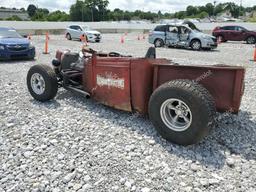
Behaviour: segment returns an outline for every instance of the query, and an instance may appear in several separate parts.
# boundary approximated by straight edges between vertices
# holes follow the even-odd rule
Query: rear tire
[[[32,66],[28,72],[27,77],[27,86],[30,93],[34,99],[44,102],[52,99],[56,96],[58,89],[58,85],[57,78],[55,73],[51,67],[46,65],[34,65],[36,66]]]
[[[156,129],[162,137],[174,143],[182,145],[189,145],[197,143],[203,139],[209,132],[210,128],[214,125],[214,119],[216,111],[215,104],[213,99],[209,92],[203,87],[197,83],[193,82],[189,80],[175,80],[164,84],[157,88],[150,98],[149,107],[149,116],[152,122]]]
[[[201,44],[200,40],[195,39],[197,40],[192,40],[191,44],[190,45],[193,50],[197,51],[201,50],[202,47]]]
[[[66,36],[68,40],[72,40],[72,38],[70,34],[68,32]]]
[[[246,40],[247,44],[255,44],[256,42],[256,37],[252,36],[249,36]]]
[[[154,45],[156,48],[161,47],[165,46],[164,45],[164,41],[161,39],[156,39],[154,43]]]

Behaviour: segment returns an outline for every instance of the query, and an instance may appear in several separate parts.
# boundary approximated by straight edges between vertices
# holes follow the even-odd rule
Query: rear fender
[[[223,66],[198,66],[168,65],[156,64],[158,65],[154,65],[154,71],[153,90],[166,82],[178,79],[188,79],[192,81],[195,81],[200,84],[208,90],[215,100],[216,106],[218,112],[225,112],[238,113],[240,106],[243,93],[244,85],[244,80],[245,70],[243,67]]]

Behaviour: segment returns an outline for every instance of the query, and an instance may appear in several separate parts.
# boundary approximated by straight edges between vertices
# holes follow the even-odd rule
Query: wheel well
[[[190,45],[191,47],[192,42],[196,41],[196,40],[200,42],[201,43],[202,43],[200,39],[196,38],[195,38],[191,40]]]
[[[157,40],[160,40],[164,42],[165,41],[161,38],[156,38],[154,41],[155,44]]]
[[[221,37],[223,38],[221,39],[224,39],[224,35],[220,34],[219,34],[215,36],[216,38]]]
[[[71,35],[68,31],[66,34],[66,39],[68,35],[71,37]]]
[[[246,41],[249,37],[254,37],[256,40],[256,36],[254,35],[249,35],[246,37]]]

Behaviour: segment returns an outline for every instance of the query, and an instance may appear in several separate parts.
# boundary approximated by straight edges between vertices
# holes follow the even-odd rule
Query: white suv
[[[86,35],[88,41],[91,42],[100,42],[102,38],[101,33],[97,31],[90,29],[90,27],[88,26],[74,25],[70,25],[66,30],[66,36],[68,40],[76,39],[80,39],[81,37],[81,35]]]

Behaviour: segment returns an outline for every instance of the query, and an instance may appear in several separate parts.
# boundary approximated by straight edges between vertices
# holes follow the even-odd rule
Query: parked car
[[[158,25],[154,30],[150,32],[149,37],[149,43],[154,44],[156,48],[157,47],[162,47],[164,46],[173,47],[192,48],[193,50],[208,49],[213,49],[217,48],[217,39],[214,37],[210,35],[202,33],[201,31],[194,27],[192,29],[189,25],[185,24],[167,24],[165,25]]]
[[[68,40],[77,39],[81,39],[81,36],[84,35],[87,39],[88,42],[100,42],[102,38],[102,37],[101,33],[95,30],[90,29],[90,27],[88,26],[74,25],[70,25],[66,30],[66,37]]]
[[[216,27],[213,31],[212,34],[218,39],[223,42],[230,41],[245,41],[249,44],[255,44],[256,42],[256,31],[252,31],[240,26],[224,26],[220,27]]]
[[[34,59],[35,55],[35,48],[32,44],[28,39],[21,36],[15,29],[11,28],[0,27],[0,59],[16,59],[21,58]]]
[[[243,67],[227,66],[208,66],[210,65],[199,66],[179,65],[167,59],[156,59],[156,49],[151,46],[144,58],[135,58],[128,55],[124,55],[114,52],[108,53],[98,52],[92,49],[84,48],[80,53],[65,52],[57,51],[56,58],[52,62],[52,67],[49,65],[35,65],[30,68],[27,75],[27,84],[30,94],[37,100],[44,102],[55,98],[58,88],[62,87],[72,92],[83,95],[87,98],[91,98],[102,104],[121,110],[132,112],[137,112],[145,115],[148,114],[156,129],[163,137],[172,142],[183,145],[188,145],[196,143],[206,136],[214,125],[216,112],[229,112],[237,114],[239,110],[244,89],[244,80],[245,70]],[[196,80],[201,76],[204,76],[210,72],[214,74],[200,80]]]

